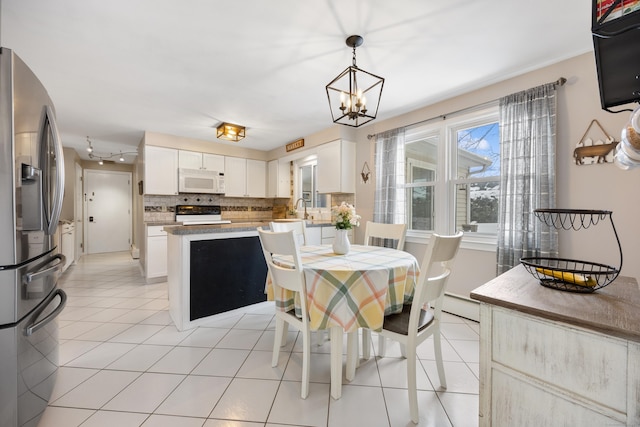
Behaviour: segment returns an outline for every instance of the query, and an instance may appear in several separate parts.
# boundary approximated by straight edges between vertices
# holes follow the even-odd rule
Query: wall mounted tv
[[[593,26],[592,31],[601,102],[602,108],[606,110],[612,107],[633,102],[640,102],[640,1],[637,2],[639,9],[635,10],[625,9],[626,13],[622,14],[623,3],[629,3],[629,1],[619,1],[594,0]],[[602,2],[608,3],[612,13],[616,9],[616,15],[602,10]]]

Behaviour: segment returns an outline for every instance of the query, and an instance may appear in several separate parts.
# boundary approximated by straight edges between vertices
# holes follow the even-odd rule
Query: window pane
[[[411,187],[407,188],[408,214],[409,222],[408,220],[409,229],[416,230],[425,230],[429,231],[434,229],[434,188],[431,186],[420,186],[418,187]]]
[[[413,158],[408,158],[406,164],[407,169],[406,174],[408,186],[406,195],[407,205],[407,214],[409,229],[416,230],[433,230],[435,225],[434,220],[434,187],[436,176],[436,169],[435,165],[424,161]]]
[[[500,165],[499,126],[497,121],[489,124],[457,130],[458,162],[457,179],[465,179],[471,177],[491,177],[500,175]]]
[[[488,182],[482,182],[456,185],[456,230],[472,232],[479,232],[493,234],[497,234],[498,212],[499,181],[492,181]]]

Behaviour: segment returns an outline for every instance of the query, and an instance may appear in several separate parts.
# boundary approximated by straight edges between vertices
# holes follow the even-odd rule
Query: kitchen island
[[[184,225],[168,226],[164,228],[168,235],[167,258],[169,301],[169,311],[172,319],[178,330],[189,329],[205,323],[214,315],[261,302],[266,301],[264,290],[267,268],[258,237],[257,227],[269,228],[269,222],[251,221],[226,224],[204,225]],[[328,222],[307,222],[307,228],[330,227]]]
[[[590,294],[564,292],[542,286],[520,265],[472,291],[471,298],[480,301],[480,426],[519,426],[524,425],[547,426],[640,426],[640,291],[636,279],[619,276],[613,283]]]

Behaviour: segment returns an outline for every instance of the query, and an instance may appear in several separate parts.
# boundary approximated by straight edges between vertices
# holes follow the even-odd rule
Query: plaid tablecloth
[[[340,326],[347,332],[351,332],[362,326],[374,330],[380,330],[383,323],[384,315],[400,312],[404,303],[411,302],[419,269],[416,259],[409,253],[392,249],[372,246],[352,245],[348,255],[335,255],[330,244],[320,246],[301,246],[301,253],[307,289],[310,324],[312,330],[325,329],[335,326]],[[274,295],[270,280],[267,280],[267,294],[270,300],[275,300],[277,309],[288,311],[294,308],[299,316],[299,296],[282,288]],[[273,260],[284,265],[291,264],[291,258],[277,257]]]

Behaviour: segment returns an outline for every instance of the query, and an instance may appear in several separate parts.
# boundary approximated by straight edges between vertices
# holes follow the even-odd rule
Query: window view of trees
[[[459,230],[491,236],[496,236],[499,208],[500,178],[500,129],[497,105],[487,109],[434,122],[406,130],[404,150],[405,159],[404,180],[406,222],[410,230],[419,231],[448,233]]]
[[[457,226],[468,231],[477,231],[477,224],[498,224],[498,211],[500,183],[497,179],[500,175],[499,122],[493,122],[457,130],[458,166],[459,181],[466,181],[466,192],[463,199],[459,191],[457,195]],[[470,178],[474,180],[485,177],[485,179],[475,182],[469,182]],[[490,231],[486,226],[483,231]],[[486,178],[493,178],[490,182]]]

